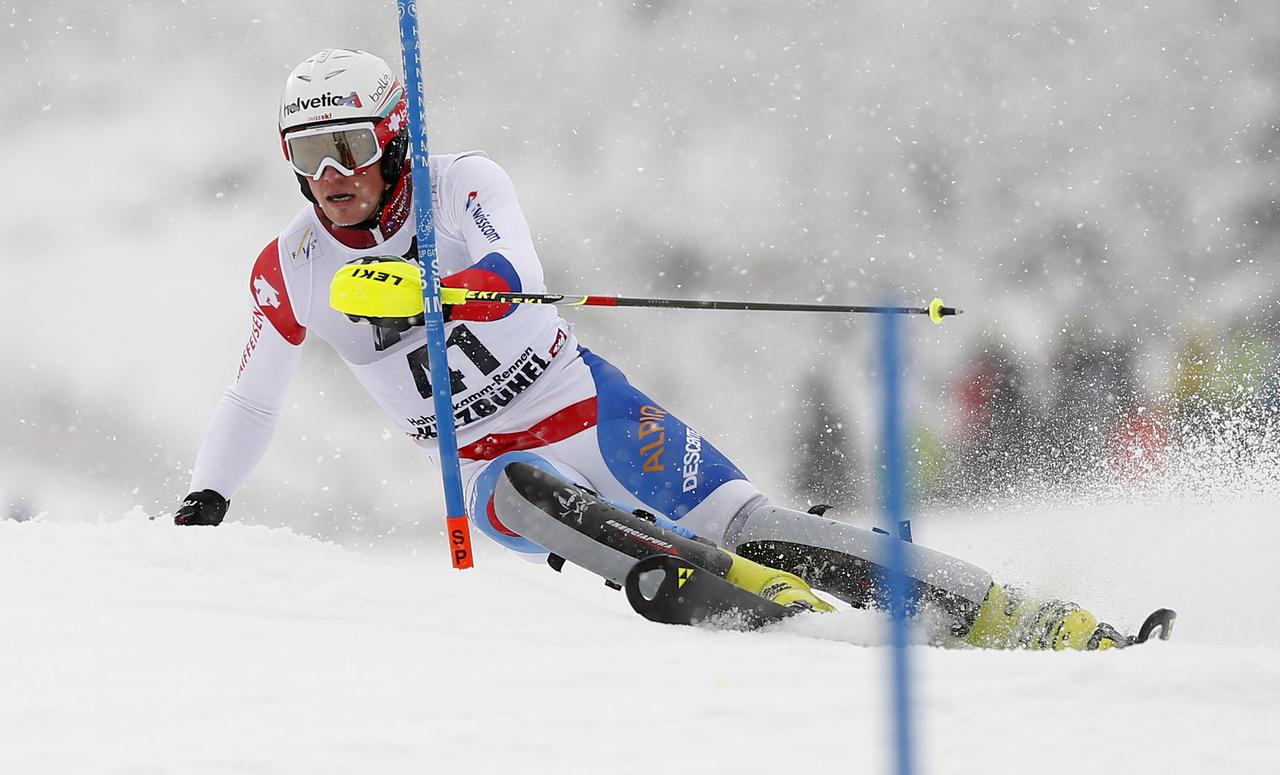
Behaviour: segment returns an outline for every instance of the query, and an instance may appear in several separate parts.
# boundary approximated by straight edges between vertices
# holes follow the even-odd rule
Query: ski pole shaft
[[[753,301],[700,300],[602,295],[569,294],[476,290],[460,287],[437,287],[438,296],[424,289],[417,265],[393,257],[363,260],[347,264],[331,280],[330,305],[348,316],[372,318],[411,318],[423,313],[424,295],[438,301],[438,305],[459,306],[469,304],[543,304],[567,306],[627,307],[760,311],[927,315],[934,323],[940,323],[943,318],[960,314],[961,310],[948,306],[938,297],[925,306],[883,306]]]
[[[475,303],[501,303],[548,304],[566,306],[592,306],[764,311],[819,312],[877,314],[915,314],[928,315],[936,324],[944,317],[958,315],[963,311],[944,305],[941,299],[935,299],[926,307],[849,305],[810,303],[755,302],[634,297],[599,295],[571,295],[565,294],[480,291],[457,288],[442,288],[442,303],[448,305]]]

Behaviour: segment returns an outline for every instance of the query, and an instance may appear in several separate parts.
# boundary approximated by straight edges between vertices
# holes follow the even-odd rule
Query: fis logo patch
[[[303,230],[299,236],[295,233],[296,240],[295,247],[290,250],[290,255],[296,265],[309,261],[319,255],[319,241],[312,227],[308,226]]]

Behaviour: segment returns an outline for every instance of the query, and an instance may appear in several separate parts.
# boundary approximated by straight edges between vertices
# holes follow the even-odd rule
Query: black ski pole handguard
[[[191,525],[216,526],[221,523],[229,507],[229,501],[215,491],[206,489],[188,494],[175,514],[174,521],[175,525]]]

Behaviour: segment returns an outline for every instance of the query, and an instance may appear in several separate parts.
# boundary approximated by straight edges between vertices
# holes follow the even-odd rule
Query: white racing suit
[[[553,305],[450,306],[446,328],[453,408],[469,512],[477,527],[502,545],[530,557],[544,556],[547,550],[503,524],[493,496],[507,462],[523,461],[591,490],[625,510],[644,509],[678,531],[703,536],[765,566],[784,568],[857,606],[881,605],[878,581],[889,539],[850,525],[770,505],[741,472],[698,433],[634,387],[613,365],[582,347]],[[353,259],[381,256],[416,257],[408,174],[394,187],[373,228],[336,227],[315,206],[306,207],[259,255],[250,274],[251,327],[236,379],[219,404],[198,452],[190,490],[212,489],[229,500],[239,490],[267,448],[304,340],[311,334],[331,345],[390,418],[429,454],[437,453],[437,430],[423,327],[402,331],[354,321],[328,306],[330,283],[336,272]],[[429,159],[440,273],[446,286],[495,291],[545,292],[543,271],[510,180],[501,168],[478,151]],[[955,635],[970,630],[994,587],[986,571],[921,546],[908,545],[913,602],[934,602],[948,614]],[[1054,603],[1063,615],[1046,619],[1035,606],[1030,625],[1053,634],[1075,607]],[[1002,616],[1018,618],[1011,607]]]

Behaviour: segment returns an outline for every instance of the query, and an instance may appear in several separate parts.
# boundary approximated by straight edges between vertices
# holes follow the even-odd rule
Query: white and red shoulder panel
[[[279,237],[267,245],[259,255],[253,267],[250,278],[250,291],[256,306],[284,339],[294,345],[300,345],[305,338],[306,330],[298,321],[290,298],[280,262]]]

